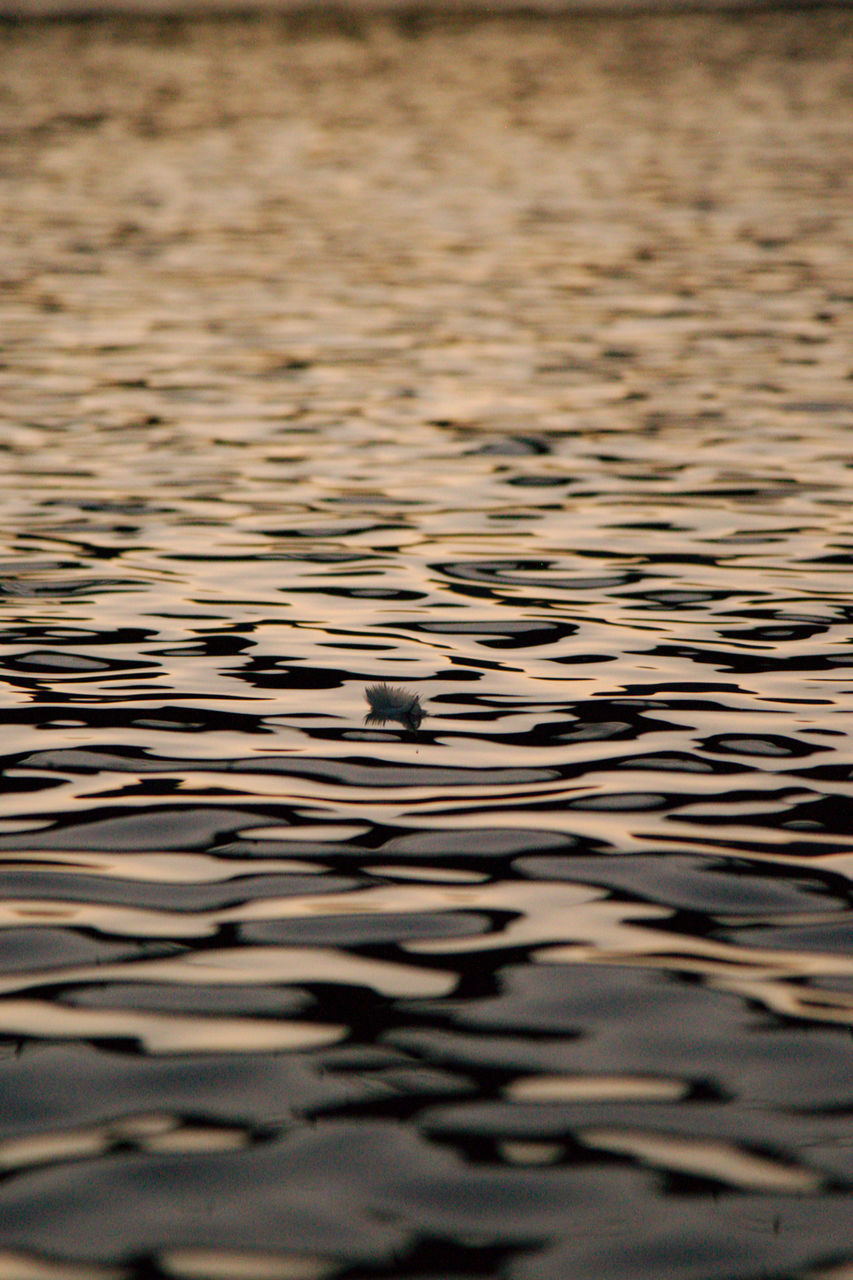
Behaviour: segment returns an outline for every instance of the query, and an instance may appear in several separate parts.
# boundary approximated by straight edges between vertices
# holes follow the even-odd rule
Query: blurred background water
[[[261,18],[7,25],[0,68],[0,327],[0,693],[3,725],[0,818],[0,1280],[422,1280],[849,1279],[853,1274],[851,1188],[853,436],[852,16],[842,9],[820,13],[625,19]],[[366,724],[365,685],[388,680],[421,697],[421,727]]]

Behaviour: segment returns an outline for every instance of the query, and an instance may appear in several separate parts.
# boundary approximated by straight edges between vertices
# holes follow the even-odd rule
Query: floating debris
[[[422,721],[424,712],[417,694],[412,694],[401,688],[381,683],[366,687],[365,694],[371,709],[364,722],[370,724],[383,724],[389,720],[396,720],[412,729],[417,729]]]

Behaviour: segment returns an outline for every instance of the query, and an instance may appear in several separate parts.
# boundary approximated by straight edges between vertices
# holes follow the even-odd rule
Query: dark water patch
[[[618,893],[627,891],[641,899],[703,914],[711,920],[719,913],[730,915],[742,913],[747,920],[756,911],[786,913],[828,911],[841,904],[820,880],[793,869],[766,867],[763,875],[754,867],[746,868],[736,862],[659,853],[654,855],[588,858],[583,856],[523,856],[512,864],[517,872],[535,879],[564,879],[577,883],[597,885]]]
[[[654,653],[661,657],[669,656],[702,666],[709,665],[722,672],[732,672],[745,676],[758,673],[790,671],[796,673],[826,671],[850,666],[850,659],[848,654],[799,654],[791,656],[768,654],[751,656],[751,649],[715,648],[691,645],[660,645],[655,648]]]
[[[114,984],[107,983],[63,991],[61,1001],[74,1007],[95,1008],[118,1008],[205,1015],[287,1017],[303,1013],[313,1003],[306,994],[294,990],[260,986],[232,988],[219,986],[183,988],[168,984]]]
[[[813,622],[790,623],[786,626],[782,623],[759,625],[745,627],[720,629],[719,634],[722,639],[737,642],[773,646],[778,642],[805,640],[826,633],[830,628],[830,623],[816,621]]]
[[[193,849],[206,847],[218,838],[227,838],[229,834],[246,826],[263,826],[266,821],[259,812],[187,805],[176,807],[151,807],[140,813],[113,811],[92,821],[69,821],[69,815],[62,815],[49,830],[29,835],[0,837],[0,850],[28,849],[107,850],[119,851],[164,849]]]
[[[546,591],[602,591],[640,581],[640,575],[630,573],[593,576],[569,576],[559,572],[559,561],[519,560],[484,561],[435,564],[430,567],[442,576],[458,583],[486,583],[491,590],[480,592],[498,600],[513,599],[507,592],[514,588],[535,588]],[[553,568],[557,571],[553,574],[548,571]],[[540,605],[546,602],[540,599]]]
[[[40,566],[25,574],[4,574],[0,570],[0,594],[14,598],[67,596],[89,597],[109,593],[135,590],[139,584],[132,579],[84,576],[65,576],[51,577]],[[72,563],[67,566],[72,571],[79,567]]]
[[[89,964],[116,959],[127,954],[127,947],[112,945],[102,939],[96,939],[72,928],[62,927],[64,913],[57,908],[53,915],[58,927],[50,928],[48,911],[44,912],[37,928],[7,926],[0,937],[0,963],[4,972],[14,972],[76,964]],[[24,916],[22,923],[33,923]]]
[[[746,737],[733,734],[711,737],[702,744],[705,750],[726,754],[791,759],[815,754],[821,750],[820,746],[779,735],[769,735]]]
[[[59,904],[88,903],[185,912],[188,926],[198,928],[198,913],[210,912],[258,899],[343,892],[355,888],[359,880],[331,873],[316,862],[311,864],[312,875],[287,870],[287,862],[280,858],[281,872],[269,872],[268,867],[277,865],[274,859],[227,858],[218,853],[215,858],[201,859],[201,866],[193,858],[170,865],[183,872],[184,879],[168,879],[169,855],[161,854],[133,863],[128,856],[121,865],[105,857],[74,860],[74,854],[48,861],[34,854],[29,858],[4,858],[0,867],[0,878],[6,899],[23,904],[18,922],[22,930],[30,926],[29,942],[22,938],[19,945],[38,948],[42,931],[49,925],[51,908],[58,923],[64,919]],[[75,922],[73,910],[65,912],[65,922],[74,928]],[[41,910],[26,908],[38,900]],[[102,927],[109,922],[109,913],[104,913]],[[142,916],[139,921],[140,937],[142,933]]]
[[[409,631],[440,635],[468,635],[476,637],[478,643],[494,648],[527,648],[545,644],[553,644],[578,631],[578,625],[560,624],[548,620],[541,622],[483,620],[479,623],[475,620],[448,620],[410,623],[404,628]]]
[[[474,915],[462,913],[427,915],[396,915],[391,911],[377,917],[361,916],[345,921],[335,916],[313,919],[300,918],[292,921],[275,921],[239,925],[239,938],[246,943],[351,946],[373,946],[385,943],[402,944],[416,939],[455,936],[466,936],[483,931],[485,924]]]
[[[562,837],[554,832],[518,829],[508,830],[482,828],[474,831],[457,831],[452,838],[454,848],[452,852],[461,856],[482,854],[491,857],[504,857],[510,854],[514,855],[526,850],[562,849],[575,843],[573,837]],[[423,832],[394,838],[383,845],[383,853],[389,856],[444,856],[452,851],[447,848],[447,834],[439,832]]]
[[[439,768],[421,765],[400,766],[388,761],[378,762],[367,759],[340,759],[333,761],[305,756],[253,757],[231,760],[179,758],[160,759],[122,750],[101,753],[71,750],[61,752],[40,752],[18,759],[14,766],[74,774],[117,772],[140,774],[206,772],[248,774],[266,773],[319,779],[352,787],[393,787],[420,786],[440,788],[500,782],[515,783],[546,781],[560,776],[556,769],[506,769],[498,771],[465,767]]]

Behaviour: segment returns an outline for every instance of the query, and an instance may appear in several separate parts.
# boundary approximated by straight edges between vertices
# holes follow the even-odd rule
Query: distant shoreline
[[[71,18],[77,19],[119,17],[187,18],[240,16],[252,13],[311,18],[332,18],[397,16],[474,19],[490,16],[510,17],[611,16],[674,16],[687,13],[757,13],[777,10],[850,9],[850,0],[526,0],[351,0],[0,0],[0,22]]]

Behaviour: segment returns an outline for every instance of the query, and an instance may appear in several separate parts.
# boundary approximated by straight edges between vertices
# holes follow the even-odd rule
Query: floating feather
[[[424,712],[417,694],[412,694],[401,688],[381,683],[366,687],[365,694],[371,710],[366,719],[367,724],[383,724],[389,720],[397,720],[409,728],[417,729],[421,722]]]

